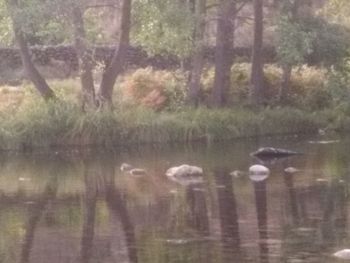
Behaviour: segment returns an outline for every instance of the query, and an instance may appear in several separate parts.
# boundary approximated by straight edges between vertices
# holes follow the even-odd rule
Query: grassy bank
[[[265,71],[270,88],[269,103],[270,107],[252,110],[243,106],[248,92],[248,68],[244,63],[233,68],[233,78],[235,85],[229,93],[230,108],[216,110],[207,108],[189,109],[184,106],[186,86],[186,75],[180,72],[154,71],[148,68],[125,74],[116,86],[114,97],[115,111],[100,111],[82,112],[79,100],[79,81],[75,79],[51,81],[50,85],[55,91],[59,99],[54,102],[45,103],[30,85],[24,84],[20,88],[0,87],[0,149],[30,149],[38,147],[69,146],[92,146],[113,147],[117,145],[160,143],[203,141],[208,142],[255,136],[303,133],[308,134],[317,133],[320,128],[330,131],[350,131],[350,107],[345,95],[341,102],[336,96],[332,97],[330,91],[336,89],[327,86],[331,82],[326,79],[327,74],[322,70],[314,68],[306,68],[300,71],[293,71],[289,107],[280,107],[274,102],[281,76],[280,70],[274,66],[267,67]],[[211,71],[208,71],[203,80],[204,105],[212,80]]]
[[[47,104],[38,99],[23,103],[13,112],[2,112],[0,119],[0,149],[29,149],[37,147],[98,145],[96,146],[112,147],[118,145],[149,143],[187,142],[199,140],[206,141],[226,140],[243,137],[262,135],[271,135],[297,133],[315,133],[321,128],[329,126],[329,119],[332,114],[322,112],[312,113],[290,108],[270,109],[263,109],[256,112],[245,109],[229,109],[215,110],[203,108],[173,112],[158,112],[145,108],[130,108],[126,109],[118,108],[114,112],[104,111],[82,113],[77,104],[67,101],[52,102]]]

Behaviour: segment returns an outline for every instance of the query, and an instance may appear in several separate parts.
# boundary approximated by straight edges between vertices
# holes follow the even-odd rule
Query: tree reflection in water
[[[197,232],[204,236],[209,235],[209,228],[208,211],[206,201],[206,193],[204,190],[202,185],[197,184],[187,186],[186,191],[186,199],[189,206],[188,222],[191,227],[197,230]]]
[[[283,176],[284,176],[284,181],[288,195],[290,207],[290,211],[292,216],[293,223],[294,225],[298,225],[299,223],[300,217],[299,219],[298,202],[295,186],[294,188],[294,175],[290,173],[286,173],[286,171]]]
[[[268,224],[267,219],[268,221],[267,212],[267,193],[266,180],[258,182],[253,182],[254,187],[255,197],[256,210],[258,226],[259,238],[260,260],[261,263],[268,263],[269,261],[268,235]]]
[[[233,189],[233,183],[232,178],[229,174],[229,170],[221,167],[214,168],[214,173],[216,184],[218,203],[220,224],[221,232],[221,236],[223,244],[225,256],[227,256],[227,251],[231,256],[226,260],[234,259],[238,260],[240,253],[240,243],[239,228],[237,207],[235,195]]]
[[[87,263],[90,261],[93,254],[93,242],[95,231],[95,225],[97,194],[96,171],[91,164],[91,160],[84,160],[84,183],[85,191],[83,195],[83,217],[82,236],[81,240],[80,263]]]
[[[36,229],[39,222],[43,214],[48,203],[54,199],[56,195],[58,186],[57,176],[54,172],[53,176],[49,174],[50,178],[47,183],[43,192],[33,206],[29,213],[28,220],[25,227],[25,233],[22,247],[21,251],[20,260],[21,263],[25,263],[29,262],[30,258],[30,254],[32,249]]]
[[[113,221],[119,218],[123,231],[125,237],[125,241],[128,255],[128,262],[133,263],[137,263],[138,259],[137,250],[134,226],[129,215],[127,207],[126,200],[122,195],[117,188],[115,184],[115,168],[113,163],[107,163],[104,165],[105,189],[106,199],[107,205],[109,209],[111,218]],[[112,224],[118,224],[118,222],[112,222]],[[116,234],[121,234],[120,232]],[[113,233],[114,235],[117,233]],[[118,260],[118,258],[115,259]]]

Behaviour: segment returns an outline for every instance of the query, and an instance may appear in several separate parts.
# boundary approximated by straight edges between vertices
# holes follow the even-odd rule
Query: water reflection
[[[206,192],[202,184],[193,184],[186,187],[186,199],[189,207],[188,220],[189,224],[192,228],[197,230],[199,234],[205,236],[209,235],[209,226],[208,213],[206,199]]]
[[[234,259],[239,260],[241,251],[240,250],[240,241],[239,230],[238,215],[236,199],[234,192],[233,180],[229,173],[229,169],[221,167],[215,167],[214,172],[215,179],[218,204],[219,214],[221,233],[221,237],[223,245],[225,256],[231,255],[227,259],[226,257],[226,261],[229,262]]]
[[[84,190],[82,203],[83,209],[82,237],[81,239],[80,262],[85,263],[89,262],[93,254],[93,242],[95,231],[95,220],[97,196],[97,187],[96,180],[97,176],[96,172],[97,172],[91,164],[91,160],[84,160]]]
[[[118,261],[122,259],[124,262],[137,263],[138,261],[136,241],[135,234],[134,226],[129,214],[125,197],[120,193],[116,186],[115,181],[115,168],[112,162],[108,162],[104,167],[106,199],[107,206],[109,210],[110,214],[110,218],[112,225],[116,225],[120,222],[122,233],[121,233],[115,229],[112,230],[113,239],[115,240],[123,236],[122,241],[124,241],[127,252],[127,256],[122,258],[121,259],[118,255],[120,252],[113,249],[114,259]]]
[[[259,237],[258,244],[259,242],[260,258],[260,263],[269,263],[269,258],[268,235],[268,222],[267,199],[267,193],[266,180],[263,181],[253,181],[254,191],[255,197],[256,213],[258,228]]]
[[[334,262],[329,256],[339,249],[347,248],[350,243],[348,217],[349,200],[346,169],[350,166],[346,151],[342,148],[330,152],[306,145],[303,150],[307,155],[267,163],[271,171],[268,180],[256,182],[246,175],[239,177],[230,176],[229,172],[236,169],[247,171],[250,163],[255,160],[249,159],[249,152],[258,145],[248,145],[226,148],[194,149],[171,152],[153,152],[149,150],[146,157],[141,152],[120,156],[116,154],[86,155],[60,158],[47,156],[25,156],[2,161],[0,175],[0,262],[40,263],[79,262],[83,263],[112,262],[148,263],[179,262],[199,263],[258,262],[266,263],[283,262]],[[169,180],[164,174],[171,164],[185,161],[198,164],[204,168],[203,182],[184,185]],[[150,171],[146,176],[138,177],[120,172],[118,168],[126,160],[139,165]],[[284,169],[291,166],[299,168],[302,172],[295,174],[284,173]],[[337,147],[348,147],[350,144],[337,144]]]
[[[288,193],[288,197],[290,212],[293,223],[295,226],[299,224],[299,219],[300,221],[299,214],[298,206],[299,200],[297,199],[297,195],[296,190],[294,184],[294,177],[295,175],[290,173],[284,172],[283,175],[286,192]]]
[[[46,184],[44,191],[42,192],[32,206],[28,214],[28,219],[26,224],[24,228],[24,233],[23,244],[21,249],[20,260],[21,263],[25,263],[29,262],[31,250],[32,250],[36,229],[39,222],[49,202],[55,198],[57,191],[57,175],[48,175],[51,177]]]

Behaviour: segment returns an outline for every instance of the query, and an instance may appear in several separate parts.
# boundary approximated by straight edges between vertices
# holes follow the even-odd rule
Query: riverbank
[[[194,109],[184,107],[186,83],[184,74],[148,69],[138,70],[130,74],[126,74],[118,84],[114,94],[115,111],[82,111],[80,98],[79,80],[73,79],[51,81],[50,86],[54,89],[58,99],[50,102],[44,102],[30,84],[24,84],[19,87],[0,86],[0,150],[31,150],[36,148],[75,147],[95,146],[105,148],[112,148],[118,145],[165,143],[178,143],[185,144],[197,141],[208,143],[257,136],[299,134],[316,134],[320,131],[325,132],[350,132],[350,107],[345,97],[340,103],[334,103],[335,98],[324,95],[323,90],[329,90],[318,84],[326,76],[322,70],[308,68],[301,73],[295,72],[293,88],[302,87],[304,92],[292,92],[295,103],[288,107],[275,106],[252,109],[244,106],[244,98],[242,103],[232,101],[229,107],[221,109],[211,109],[204,107]],[[145,96],[156,88],[164,92],[157,94],[166,98],[160,106],[155,102],[145,103]],[[248,85],[244,80],[240,85],[240,93],[235,89],[235,97],[230,93],[233,99],[241,98],[243,94],[247,94]],[[269,76],[280,72],[271,66],[267,70]],[[241,65],[244,69],[236,69],[232,72],[246,72],[242,75],[247,76],[246,68]],[[272,82],[277,88],[278,78]],[[204,81],[204,87],[211,85]],[[274,97],[275,91],[271,96],[271,103]],[[208,74],[207,79],[212,80]]]
[[[30,150],[38,147],[43,148],[73,146],[95,146],[109,148],[119,145],[160,143],[188,143],[196,141],[212,142],[247,137],[270,135],[297,134],[316,134],[319,130],[342,131],[350,127],[350,118],[344,114],[340,115],[331,110],[325,110],[321,112],[309,112],[291,108],[267,108],[253,111],[248,109],[220,109],[216,110],[204,108],[194,109],[185,109],[175,112],[157,112],[143,107],[135,108],[118,108],[113,111],[93,111],[83,113],[77,104],[67,101],[59,101],[47,103],[39,100],[25,102],[14,112],[2,112],[0,118],[0,149],[5,150]]]

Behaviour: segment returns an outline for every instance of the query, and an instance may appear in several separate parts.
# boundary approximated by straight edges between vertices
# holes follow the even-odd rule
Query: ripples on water
[[[290,138],[258,139],[206,146],[145,148],[128,151],[116,149],[115,153],[80,153],[68,150],[49,154],[15,155],[2,155],[0,162],[0,262],[8,263],[15,262],[55,263],[84,262],[147,262],[151,263],[176,262],[207,263],[232,262],[288,262],[292,263],[307,262],[335,262],[331,255],[339,249],[350,247],[348,212],[348,189],[350,160],[348,150],[350,143],[345,138],[340,142],[317,144],[315,138]],[[244,173],[239,176],[229,175],[234,170],[247,171],[249,166],[261,162],[248,154],[261,146],[280,147],[304,152],[304,155],[278,160],[271,160],[263,163],[271,169],[270,177],[264,182],[252,182]],[[202,166],[205,173],[203,183],[181,185],[168,179],[164,174],[169,167],[184,163]],[[147,176],[134,176],[120,171],[119,167],[124,161],[147,170]],[[283,172],[286,167],[295,167],[303,171],[289,176]]]

